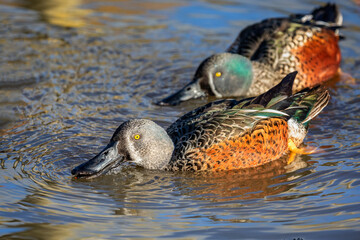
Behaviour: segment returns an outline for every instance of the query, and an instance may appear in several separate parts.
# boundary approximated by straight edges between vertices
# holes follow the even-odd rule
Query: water
[[[131,166],[124,166],[119,173],[100,177],[91,181],[73,181],[70,175],[71,168],[90,158],[106,144],[115,128],[122,122],[131,118],[146,118],[154,120],[164,127],[168,126],[180,115],[205,101],[199,100],[176,107],[159,107],[152,104],[185,84],[192,76],[200,61],[209,55],[225,50],[243,27],[264,18],[286,15],[295,12],[308,12],[322,1],[199,1],[40,1],[0,0],[0,133],[1,137],[0,156],[0,234],[2,239],[104,239],[137,238],[215,239],[224,238],[267,239],[359,239],[360,225],[360,122],[360,84],[360,6],[354,1],[337,1],[344,16],[345,28],[341,30],[346,39],[340,43],[343,56],[342,70],[355,78],[332,83],[330,104],[312,124],[305,144],[319,147],[320,153],[300,156],[289,167],[281,160],[253,170],[202,174],[151,171]]]

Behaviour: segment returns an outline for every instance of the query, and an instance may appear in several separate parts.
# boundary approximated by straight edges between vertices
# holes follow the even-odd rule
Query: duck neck
[[[168,165],[171,159],[174,148],[173,145],[169,148],[169,146],[163,146],[162,148],[164,149],[163,152],[158,154],[155,159],[156,159],[156,161],[152,161],[152,163],[147,166],[143,166],[144,168],[156,170],[161,170],[165,169]]]
[[[275,73],[271,68],[271,67],[265,64],[256,61],[252,61],[253,71],[253,80],[248,92],[247,93],[247,97],[249,97],[256,96],[265,92],[282,80],[281,76]]]
[[[160,170],[165,168],[169,163],[173,153],[174,149],[174,144],[171,139],[166,133],[164,130],[164,134],[158,134],[161,136],[153,136],[157,140],[150,144],[149,143],[148,149],[145,154],[138,154],[142,156],[138,156],[139,161],[135,162],[139,165],[147,169]]]

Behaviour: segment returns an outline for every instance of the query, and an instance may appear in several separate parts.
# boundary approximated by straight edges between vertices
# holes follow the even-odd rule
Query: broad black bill
[[[85,162],[74,168],[71,172],[72,175],[74,175],[74,178],[85,178],[90,179],[106,173],[112,169],[116,168],[121,165],[125,158],[124,156],[118,153],[117,144],[119,142],[112,142],[106,146],[100,153],[93,158]]]
[[[171,95],[156,103],[158,105],[169,105],[174,106],[179,104],[190,99],[194,99],[206,96],[206,93],[201,89],[198,81],[193,81],[188,84],[183,88],[174,94]]]

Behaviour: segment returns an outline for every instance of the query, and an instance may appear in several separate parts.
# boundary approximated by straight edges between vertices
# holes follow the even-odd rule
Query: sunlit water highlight
[[[32,1],[0,0],[0,119],[1,123],[0,168],[0,234],[2,239],[109,239],[150,237],[212,239],[228,238],[263,239],[359,239],[360,221],[360,143],[359,104],[360,88],[358,83],[360,76],[360,8],[355,1],[337,1],[344,16],[345,28],[340,31],[347,38],[340,43],[343,55],[342,70],[353,76],[354,80],[335,82],[331,87],[332,101],[319,117],[313,121],[305,143],[320,148],[320,153],[298,157],[289,167],[281,160],[253,170],[200,174],[151,171],[132,166],[125,166],[119,172],[90,181],[73,181],[70,176],[71,168],[94,155],[106,144],[115,128],[122,122],[131,118],[148,118],[166,127],[179,116],[198,105],[204,104],[205,100],[194,101],[178,107],[159,107],[152,104],[187,83],[201,60],[213,53],[224,51],[243,27],[264,18],[281,16],[296,12],[306,13],[318,5],[320,1],[156,1],[112,1],[106,2],[84,1]]]

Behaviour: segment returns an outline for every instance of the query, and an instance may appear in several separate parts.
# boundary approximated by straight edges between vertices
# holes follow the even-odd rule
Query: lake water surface
[[[331,83],[332,98],[328,107],[313,121],[305,143],[320,149],[317,154],[299,156],[289,167],[282,160],[251,170],[201,174],[152,171],[132,166],[125,166],[116,174],[106,175],[90,181],[73,181],[69,171],[78,164],[90,158],[105,146],[117,126],[125,120],[133,118],[149,118],[166,128],[182,114],[207,101],[199,99],[176,107],[158,107],[151,103],[168,95],[189,81],[201,60],[211,54],[224,51],[245,26],[268,17],[284,16],[294,12],[305,13],[325,1],[200,0],[194,1],[112,1],[0,0],[0,231],[0,239],[118,239],[123,238],[232,239],[360,239],[360,1],[336,1],[344,16],[345,28],[340,31],[347,38],[340,43],[343,57],[341,65],[342,70],[354,78]]]

